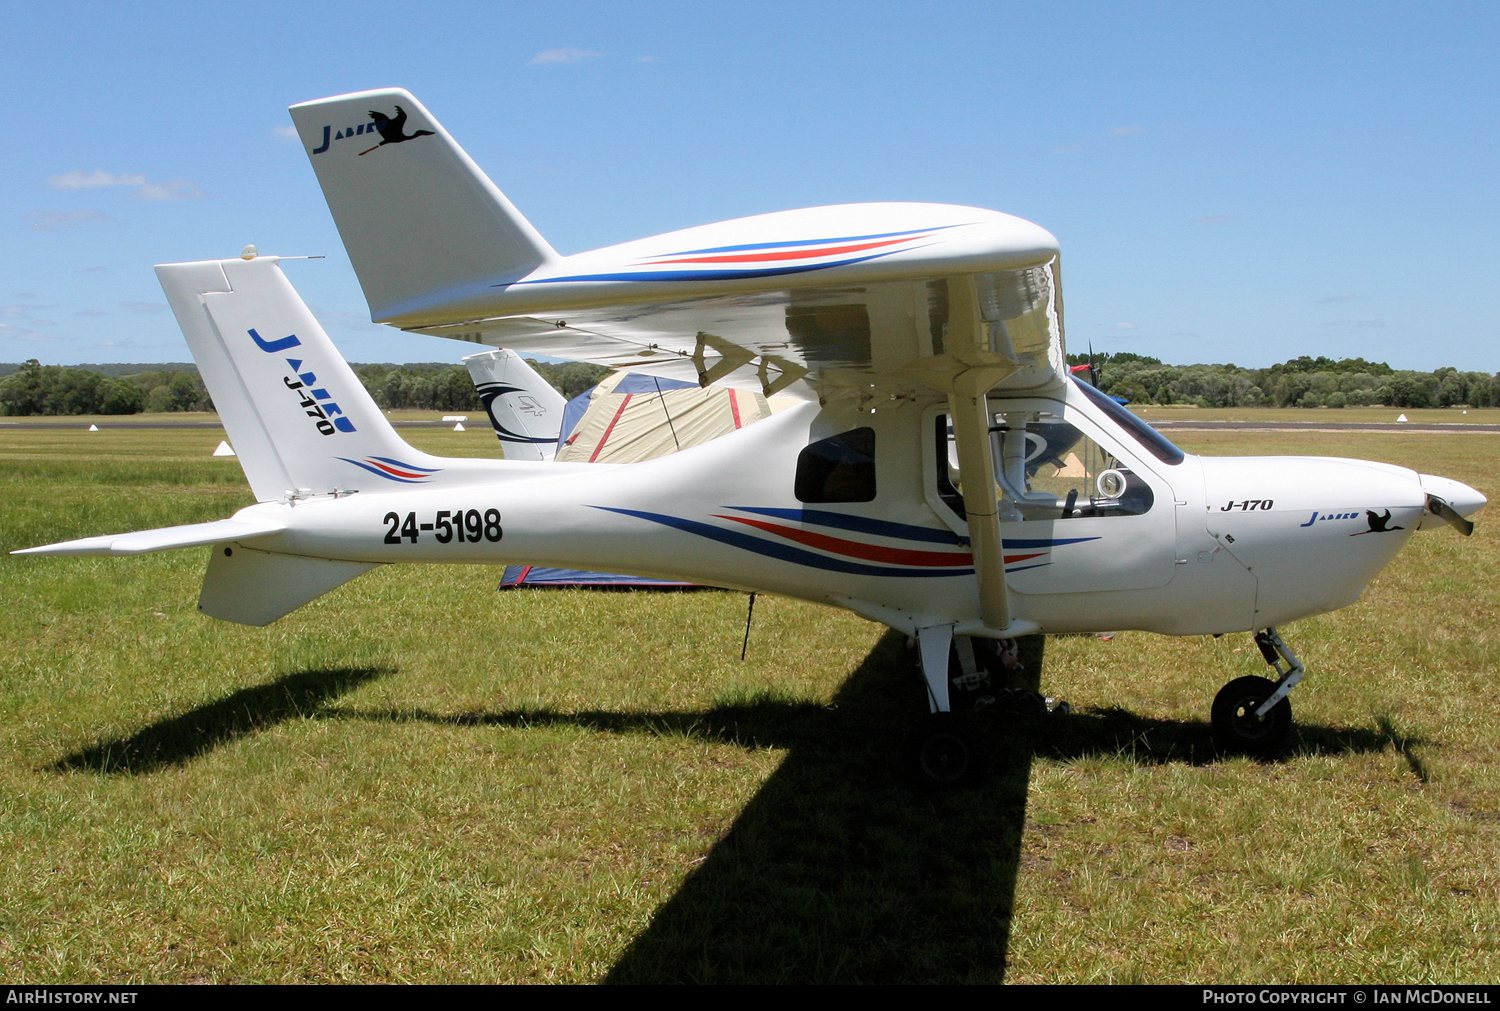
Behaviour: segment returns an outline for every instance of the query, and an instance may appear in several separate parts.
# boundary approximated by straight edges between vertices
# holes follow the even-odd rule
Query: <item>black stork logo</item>
[[[1384,533],[1404,530],[1402,526],[1388,526],[1392,516],[1391,509],[1386,509],[1383,515],[1378,514],[1371,510],[1366,510],[1366,516],[1369,526],[1368,530],[1358,532],[1350,536],[1359,536],[1370,533]]]
[[[314,155],[321,154],[328,150],[332,141],[340,141],[352,137],[379,134],[382,139],[376,145],[358,153],[362,156],[384,145],[402,142],[421,137],[434,135],[434,131],[425,129],[416,130],[408,134],[405,130],[408,114],[401,106],[396,105],[394,118],[376,110],[369,111],[370,123],[361,123],[356,127],[341,129],[335,134],[330,124],[324,126],[321,144],[310,152]]]
[[[361,156],[387,144],[399,143],[420,137],[435,135],[433,130],[417,130],[408,135],[404,133],[408,114],[401,106],[395,105],[396,117],[389,117],[378,111],[372,110],[368,113],[373,123],[374,130],[383,138],[379,143],[365,151],[360,152]]]

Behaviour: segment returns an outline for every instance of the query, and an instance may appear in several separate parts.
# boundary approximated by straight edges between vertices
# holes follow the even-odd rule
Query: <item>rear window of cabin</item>
[[[807,503],[870,502],[876,497],[875,452],[875,434],[872,428],[865,427],[848,431],[810,444],[798,456],[794,492],[797,500]]]

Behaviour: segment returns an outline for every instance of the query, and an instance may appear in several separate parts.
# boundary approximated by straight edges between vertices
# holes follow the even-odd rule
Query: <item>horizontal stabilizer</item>
[[[165,550],[225,543],[239,542],[280,532],[285,528],[285,522],[279,519],[226,519],[212,522],[173,526],[129,533],[85,538],[10,552],[16,555],[133,555]]]
[[[375,567],[376,563],[341,561],[273,553],[236,546],[215,551],[211,557],[198,603],[199,610],[213,618],[253,626],[264,626]]]

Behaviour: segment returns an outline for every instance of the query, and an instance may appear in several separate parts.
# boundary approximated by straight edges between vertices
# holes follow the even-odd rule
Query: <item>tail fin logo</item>
[[[405,130],[408,114],[401,106],[396,104],[394,117],[371,109],[368,114],[372,122],[334,131],[330,124],[324,126],[321,145],[312,150],[313,156],[326,152],[333,141],[379,133],[381,140],[373,146],[359,152],[360,156],[367,154],[379,147],[435,134],[433,130],[419,129],[407,134]]]
[[[267,341],[261,337],[254,328],[248,330],[248,333],[260,349],[269,353],[278,353],[293,347],[300,346],[300,340],[293,334],[277,340]]]
[[[283,385],[298,396],[300,406],[322,435],[329,436],[338,432],[354,434],[356,427],[332,398],[328,390],[317,386],[317,375],[311,370],[303,371],[304,359],[286,358],[286,362],[295,375],[283,376]],[[266,341],[253,327],[246,332],[259,348],[267,353],[276,354],[302,344],[295,333],[276,340]]]

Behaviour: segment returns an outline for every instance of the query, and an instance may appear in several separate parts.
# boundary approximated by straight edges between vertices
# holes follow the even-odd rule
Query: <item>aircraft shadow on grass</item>
[[[385,672],[369,668],[301,671],[62,758],[53,769],[139,774],[181,764],[225,743],[296,717],[421,723],[465,727],[570,725],[610,733],[678,734],[746,747],[785,749],[786,758],[720,840],[612,967],[608,982],[993,982],[1004,977],[1031,762],[1102,757],[1145,763],[1206,764],[1218,760],[1206,722],[1149,719],[1122,709],[1092,710],[1034,722],[998,721],[991,726],[995,758],[984,786],[937,796],[915,792],[906,782],[895,753],[902,731],[923,700],[919,677],[898,633],[884,636],[827,705],[768,697],[693,712],[563,712],[532,710],[444,714],[418,710],[363,710],[333,704],[340,696]],[[1283,760],[1305,755],[1374,752],[1393,747],[1408,757],[1417,742],[1384,725],[1375,730],[1300,724]],[[1044,639],[1024,639],[1023,661],[1034,689],[1040,677]]]
[[[289,720],[313,716],[322,705],[389,671],[378,668],[327,668],[290,673],[267,684],[245,688],[180,715],[158,721],[132,735],[99,743],[65,756],[49,766],[53,772],[90,771],[98,773],[147,774],[183,764],[221,746]]]
[[[1122,709],[1082,712],[1036,722],[998,721],[991,726],[995,760],[983,787],[949,794],[925,795],[907,786],[896,753],[902,731],[923,702],[920,680],[900,634],[885,635],[827,705],[768,697],[696,712],[564,712],[532,710],[443,714],[417,710],[364,711],[336,706],[324,710],[325,717],[483,727],[568,725],[616,733],[679,734],[747,747],[785,748],[787,758],[607,974],[607,982],[994,982],[1004,976],[1032,759],[1067,761],[1088,757],[1124,757],[1135,762],[1209,764],[1217,759],[1207,722],[1148,719]],[[1301,725],[1286,756],[1369,752],[1418,743],[1383,731]],[[1040,677],[1044,639],[1025,639],[1023,658],[1033,690]]]

